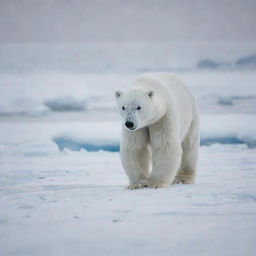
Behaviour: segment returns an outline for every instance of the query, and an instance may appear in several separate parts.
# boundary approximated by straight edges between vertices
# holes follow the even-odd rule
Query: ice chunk
[[[197,63],[197,67],[200,68],[209,68],[211,69],[216,68],[220,66],[220,63],[214,61],[210,59],[203,59],[201,60]]]
[[[49,109],[36,99],[32,97],[26,96],[16,96],[12,97],[8,97],[3,99],[0,104],[0,115],[25,115],[30,113],[32,115],[43,114],[47,113],[48,110]]]
[[[240,67],[256,67],[256,54],[253,54],[251,55],[239,58],[236,62],[236,65]]]
[[[74,111],[85,111],[87,106],[86,104],[86,100],[78,100],[71,96],[67,96],[63,97],[57,98],[51,100],[47,100],[43,103],[53,111],[59,112]]]
[[[92,142],[88,141],[84,141],[82,140],[76,139],[69,137],[64,136],[62,137],[57,137],[52,140],[57,144],[59,149],[62,150],[64,150],[66,148],[74,151],[78,151],[82,149],[86,149],[85,150],[90,152],[103,150],[104,151],[116,152],[119,151],[119,144],[114,142],[115,141],[110,141],[104,140],[106,141],[101,141],[97,140]]]

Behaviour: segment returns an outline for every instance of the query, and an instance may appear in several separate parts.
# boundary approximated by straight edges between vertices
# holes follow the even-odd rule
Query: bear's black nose
[[[126,121],[125,124],[126,127],[130,129],[134,127],[134,123],[130,121]]]

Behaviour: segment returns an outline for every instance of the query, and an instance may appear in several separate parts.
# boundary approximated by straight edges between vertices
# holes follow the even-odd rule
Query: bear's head
[[[118,91],[115,92],[115,96],[117,100],[118,109],[122,117],[123,121],[123,125],[130,131],[135,131],[144,127],[146,127],[160,119],[162,114],[159,113],[159,109],[156,105],[155,99],[155,95],[154,91],[150,90],[147,91],[140,88],[135,88],[124,92]]]

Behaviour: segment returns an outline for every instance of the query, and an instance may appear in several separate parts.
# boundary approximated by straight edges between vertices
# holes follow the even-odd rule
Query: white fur
[[[122,163],[127,175],[129,179],[129,188],[133,189],[145,187],[166,187],[173,183],[193,183],[195,179],[199,144],[199,119],[197,107],[194,99],[184,84],[182,80],[173,75],[166,73],[150,73],[140,77],[124,92],[116,91],[117,105],[123,119],[122,132],[122,137],[120,149]],[[125,125],[126,120],[134,124],[133,130],[129,130]]]

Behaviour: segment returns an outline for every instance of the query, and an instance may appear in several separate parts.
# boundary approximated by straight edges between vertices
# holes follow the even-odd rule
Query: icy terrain
[[[118,152],[120,137],[120,121],[115,106],[113,92],[126,86],[140,73],[143,61],[130,73],[114,72],[96,73],[66,72],[67,66],[58,71],[51,67],[47,70],[36,71],[22,65],[28,71],[16,70],[18,66],[8,68],[8,58],[0,61],[5,68],[0,75],[0,256],[68,255],[196,255],[241,255],[252,256],[256,254],[256,100],[256,74],[254,69],[238,68],[232,65],[241,57],[250,54],[249,50],[241,54],[225,56],[217,62],[228,60],[232,66],[212,70],[197,68],[196,64],[203,56],[194,59],[181,71],[182,63],[176,69],[178,75],[185,80],[198,101],[201,114],[201,143],[198,176],[195,185],[174,185],[167,189],[156,189],[126,190],[127,178],[121,166]],[[25,59],[17,56],[21,62]],[[113,65],[119,65],[118,59]],[[173,64],[168,62],[167,67]],[[40,59],[39,64],[44,65]]]
[[[103,255],[132,255],[136,254],[147,255],[255,255],[256,208],[255,167],[256,162],[255,158],[256,150],[242,145],[215,145],[210,147],[202,147],[197,183],[193,185],[175,185],[167,189],[160,189],[124,190],[127,180],[122,170],[117,153],[103,152],[95,153],[66,151],[60,154],[44,157],[26,157],[6,158],[1,161],[1,241],[1,255]]]

